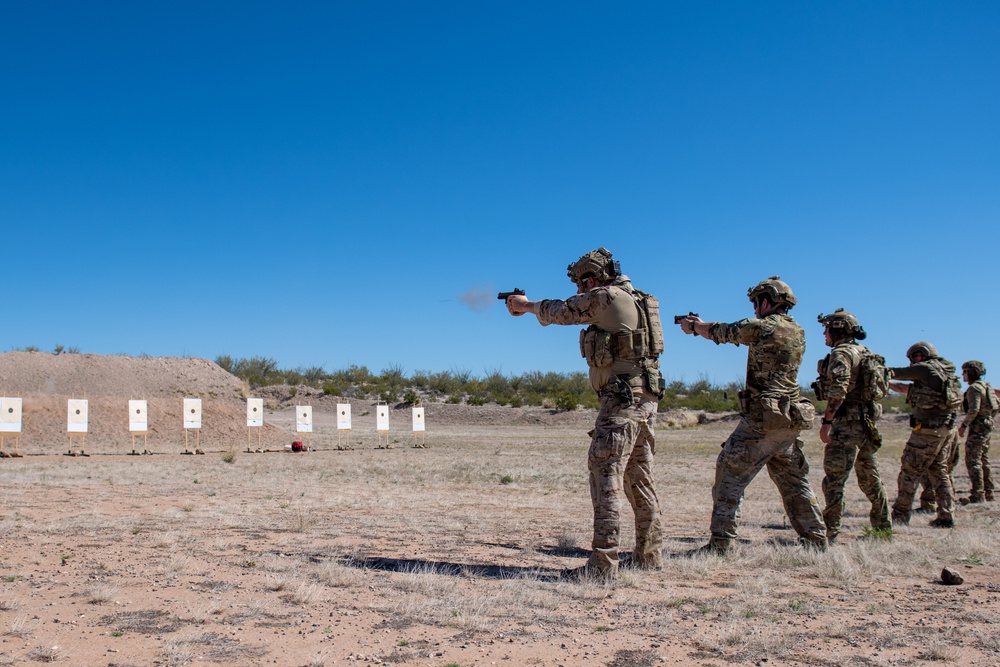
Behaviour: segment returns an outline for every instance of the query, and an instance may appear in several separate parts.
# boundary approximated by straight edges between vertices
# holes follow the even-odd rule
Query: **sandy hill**
[[[208,360],[199,358],[110,356],[90,354],[53,354],[42,352],[9,352],[0,354],[0,393],[18,395],[36,394],[102,397],[163,398],[181,396],[242,400],[242,381]]]
[[[246,447],[247,437],[244,385],[242,381],[208,360],[195,358],[110,356],[90,354],[53,354],[41,352],[10,352],[0,354],[0,395],[23,397],[21,449],[24,454],[55,453],[69,449],[67,430],[67,398],[88,398],[89,415],[86,448],[90,453],[121,453],[130,451],[132,440],[128,428],[128,398],[148,400],[149,427],[148,448],[157,453],[178,453],[184,449],[186,434],[193,450],[196,434],[203,450],[219,450]],[[203,428],[197,433],[184,430],[182,411],[184,397],[201,398],[203,402]],[[287,432],[266,423],[261,436],[264,447],[283,447],[289,439]],[[12,441],[8,437],[4,449],[10,451]],[[143,449],[140,438],[136,448]]]

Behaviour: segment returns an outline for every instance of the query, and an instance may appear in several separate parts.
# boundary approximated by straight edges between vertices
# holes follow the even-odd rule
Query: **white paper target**
[[[69,433],[87,433],[88,429],[88,401],[85,399],[68,399],[67,429]]]
[[[0,433],[21,433],[22,429],[22,399],[18,397],[9,398],[5,397],[0,399]]]
[[[146,400],[129,400],[128,404],[129,422],[129,428],[130,432],[148,432],[148,406]]]
[[[183,398],[184,428],[189,429],[200,429],[202,426],[202,403],[201,399],[193,398]]]
[[[337,426],[338,430],[351,430],[351,404],[337,404]]]
[[[264,408],[263,403],[263,399],[259,398],[249,398],[247,401],[247,427],[259,427],[263,425],[263,414]]]
[[[296,406],[296,432],[301,433],[309,433],[313,432],[312,419],[312,406]]]
[[[389,431],[389,421],[388,406],[384,405],[377,406],[377,431]]]
[[[424,407],[414,407],[412,410],[412,426],[414,432],[421,432],[425,431],[424,412]]]

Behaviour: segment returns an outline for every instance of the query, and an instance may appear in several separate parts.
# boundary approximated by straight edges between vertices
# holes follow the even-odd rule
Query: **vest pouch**
[[[943,409],[945,407],[942,392],[923,385],[912,384],[907,393],[907,401],[914,407],[930,411]]]
[[[662,399],[665,391],[665,381],[659,370],[655,368],[646,368],[642,376],[644,380],[645,390],[652,394],[657,396],[658,399]]]
[[[762,409],[762,425],[765,431],[780,430],[786,430],[792,428],[792,419],[790,413],[790,408],[791,400],[787,397],[773,398],[775,397],[760,397],[760,401]]]
[[[992,415],[995,416],[1000,412],[1000,397],[998,397],[991,386],[987,382],[985,385],[985,398],[982,402],[983,404],[987,404]]]
[[[581,353],[591,367],[604,368],[612,365],[614,358],[612,347],[613,335],[592,325],[581,334]]]
[[[814,405],[807,398],[799,398],[798,400],[790,403],[789,410],[792,428],[800,430],[808,430],[813,428],[814,420],[816,413]]]

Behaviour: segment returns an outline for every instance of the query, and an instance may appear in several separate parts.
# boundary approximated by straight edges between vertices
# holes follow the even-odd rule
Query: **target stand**
[[[0,401],[0,458],[20,458],[19,445],[20,436],[22,431],[22,401],[20,397],[13,398],[3,397]],[[12,436],[14,440],[14,452],[4,452],[4,439]]]
[[[185,428],[185,448],[182,454],[185,455],[204,455],[205,452],[200,448],[200,428]],[[196,442],[194,451],[189,450],[189,433],[192,429],[196,435]]]
[[[77,456],[88,457],[91,455],[85,452],[85,443],[86,433],[68,433],[69,443],[69,448],[65,456],[75,457]],[[73,441],[75,437],[79,440],[79,453],[75,452],[73,446]]]
[[[412,412],[413,448],[426,448],[424,436],[425,434],[424,408],[413,407]],[[419,435],[419,444],[418,441],[418,433]]]
[[[263,429],[264,421],[264,403],[262,398],[247,398],[247,424],[248,430],[247,453],[252,452],[251,446],[252,434],[255,429],[257,436],[257,446],[255,451],[259,453],[265,451],[262,446],[261,439],[261,433]]]
[[[255,452],[260,453],[264,451],[261,442],[261,437],[262,427],[258,426],[248,426],[248,431],[247,452],[250,453]],[[257,446],[256,450],[251,450],[252,433],[256,430],[257,438]]]
[[[143,450],[141,454],[147,455],[151,454],[147,447],[147,439],[148,431],[131,431],[132,449],[127,455],[140,455],[140,452],[137,452],[135,444],[137,436],[142,436],[143,440]]]
[[[19,452],[19,448],[20,432],[0,432],[0,458],[19,458],[23,456]],[[3,450],[4,440],[11,436],[14,440],[14,452],[7,452]]]
[[[85,440],[88,430],[89,406],[88,399],[68,399],[67,404],[67,433],[69,441],[69,448],[66,455],[73,457],[78,456],[89,457],[85,450]],[[79,453],[74,452],[73,438],[79,439]]]
[[[376,404],[376,427],[378,439],[377,449],[391,449],[393,447],[390,441],[388,404]],[[384,446],[383,443],[383,434],[384,436]]]
[[[198,455],[204,455],[204,451],[200,447],[200,430],[202,426],[202,403],[200,398],[183,398],[183,418],[185,437],[185,447],[182,454],[187,455],[197,454]],[[194,429],[196,436],[195,450],[192,452],[189,448],[189,431]]]
[[[147,436],[148,436],[148,402],[144,399],[130,399],[128,403],[129,409],[129,430],[132,442],[132,448],[128,455],[139,455],[140,453],[136,449],[136,436],[142,436],[143,440],[143,451],[140,454],[149,455]]]
[[[350,443],[350,437],[351,429],[338,429],[338,439],[337,450],[349,450],[353,449]]]
[[[337,425],[338,439],[337,450],[349,450],[353,449],[350,442],[350,435],[352,426],[351,415],[351,406],[348,402],[341,404],[337,404]]]

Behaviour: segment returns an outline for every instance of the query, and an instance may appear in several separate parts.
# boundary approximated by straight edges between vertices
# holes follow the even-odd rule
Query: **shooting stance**
[[[746,388],[738,394],[742,419],[725,443],[717,460],[710,542],[698,551],[722,554],[730,550],[735,539],[745,489],[764,465],[780,492],[786,513],[803,546],[823,550],[827,547],[826,528],[807,478],[809,467],[803,452],[799,432],[812,427],[815,410],[810,401],[801,398],[797,375],[805,348],[804,331],[787,313],[797,302],[789,286],[774,276],[749,289],[747,294],[754,307],[755,317],[730,324],[703,321],[696,315],[680,316],[675,319],[685,333],[698,335],[714,342],[748,345]]]
[[[911,433],[905,445],[898,480],[897,496],[892,509],[893,524],[909,525],[915,491],[925,474],[936,498],[936,518],[930,522],[931,527],[954,528],[953,502],[954,494],[949,468],[949,460],[952,448],[957,440],[956,413],[962,402],[961,384],[956,375],[953,363],[939,356],[935,346],[924,340],[910,346],[906,353],[911,365],[888,369],[894,379],[889,386],[892,391],[906,394],[906,401],[912,408],[910,419]],[[910,380],[906,384],[895,380]]]
[[[591,384],[599,397],[600,405],[587,459],[594,516],[592,555],[585,566],[563,572],[563,578],[574,579],[588,576],[611,580],[617,576],[619,566],[620,522],[624,494],[634,511],[636,543],[632,563],[642,569],[662,569],[662,534],[659,506],[651,470],[655,448],[654,423],[663,384],[659,370],[658,356],[663,350],[663,339],[657,299],[634,288],[608,250],[602,248],[589,252],[568,267],[568,277],[577,285],[577,294],[565,300],[530,301],[523,293],[506,296],[506,305],[512,316],[534,313],[541,324],[590,325],[580,335],[581,355],[587,360]]]

